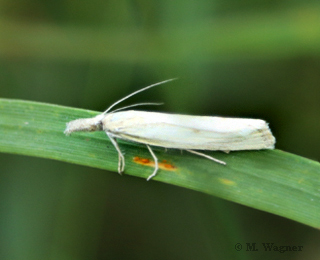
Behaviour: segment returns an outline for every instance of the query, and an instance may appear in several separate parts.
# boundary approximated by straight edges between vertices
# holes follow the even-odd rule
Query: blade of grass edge
[[[158,174],[153,180],[164,182],[202,192],[291,219],[316,228],[320,228],[320,163],[295,155],[278,150],[244,151],[227,154],[208,151],[207,153],[228,163],[223,166],[198,156],[172,149],[166,151],[162,148],[153,147],[153,149],[160,161],[160,169]],[[18,154],[53,159],[117,172],[118,157],[117,153],[104,132],[84,133],[77,133],[68,137],[64,135],[65,124],[70,120],[95,116],[97,112],[35,102],[5,99],[0,99],[0,152]],[[153,170],[152,158],[145,146],[140,144],[120,141],[119,145],[125,153],[126,163],[125,174],[145,178],[151,174]]]

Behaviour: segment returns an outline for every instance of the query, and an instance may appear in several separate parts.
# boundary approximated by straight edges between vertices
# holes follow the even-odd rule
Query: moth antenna
[[[104,114],[108,112],[108,111],[116,105],[125,100],[131,97],[132,96],[137,94],[141,92],[156,86],[172,81],[177,79],[178,78],[174,78],[172,79],[171,79],[163,81],[153,84],[141,89],[134,92],[128,95],[114,103],[106,110],[101,114]]]
[[[162,105],[165,103],[154,103],[150,102],[148,103],[139,103],[130,105],[120,108],[117,109],[110,112],[111,113],[112,113],[122,110],[132,107],[134,107],[142,105]]]

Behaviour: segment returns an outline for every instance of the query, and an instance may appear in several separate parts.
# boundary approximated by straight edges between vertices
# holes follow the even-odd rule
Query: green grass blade
[[[320,227],[320,163],[278,150],[272,150],[233,152],[229,154],[218,152],[207,152],[208,154],[226,162],[226,167],[189,153],[171,149],[167,151],[162,148],[154,147],[154,151],[159,159],[161,168],[154,180],[172,184],[210,194],[235,202],[282,216],[318,228]],[[117,172],[118,157],[117,153],[104,132],[84,133],[76,133],[68,137],[63,134],[66,122],[78,118],[85,118],[95,116],[97,112],[90,111],[41,103],[6,99],[0,99],[0,151],[3,152],[48,158]],[[153,170],[152,158],[144,145],[120,141],[119,145],[125,153],[126,163],[125,174],[145,178],[151,174]]]

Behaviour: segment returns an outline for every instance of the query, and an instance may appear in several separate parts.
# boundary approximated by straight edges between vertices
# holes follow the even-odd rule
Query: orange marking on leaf
[[[141,158],[141,162],[145,164],[151,163],[150,162],[150,160],[145,158]]]
[[[151,161],[150,159],[138,157],[134,157],[133,160],[135,163],[147,166],[154,167],[155,167],[155,165],[154,161]],[[164,170],[171,171],[177,170],[176,169],[176,168],[173,164],[167,163],[167,160],[163,160],[162,162],[158,162],[158,164],[159,168]]]
[[[224,184],[230,186],[234,186],[237,184],[233,181],[228,179],[220,178],[219,177],[219,181]]]
[[[163,164],[163,166],[167,169],[175,169],[176,167],[174,165],[166,163],[167,164]],[[159,165],[160,167],[160,164]]]

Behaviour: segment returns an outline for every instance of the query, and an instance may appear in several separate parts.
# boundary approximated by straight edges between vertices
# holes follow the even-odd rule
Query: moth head
[[[67,135],[69,135],[74,132],[82,131],[86,131],[90,132],[95,131],[101,131],[102,129],[102,120],[104,116],[105,115],[101,114],[97,116],[92,118],[87,118],[79,119],[71,121],[66,124],[66,128],[64,132]]]

